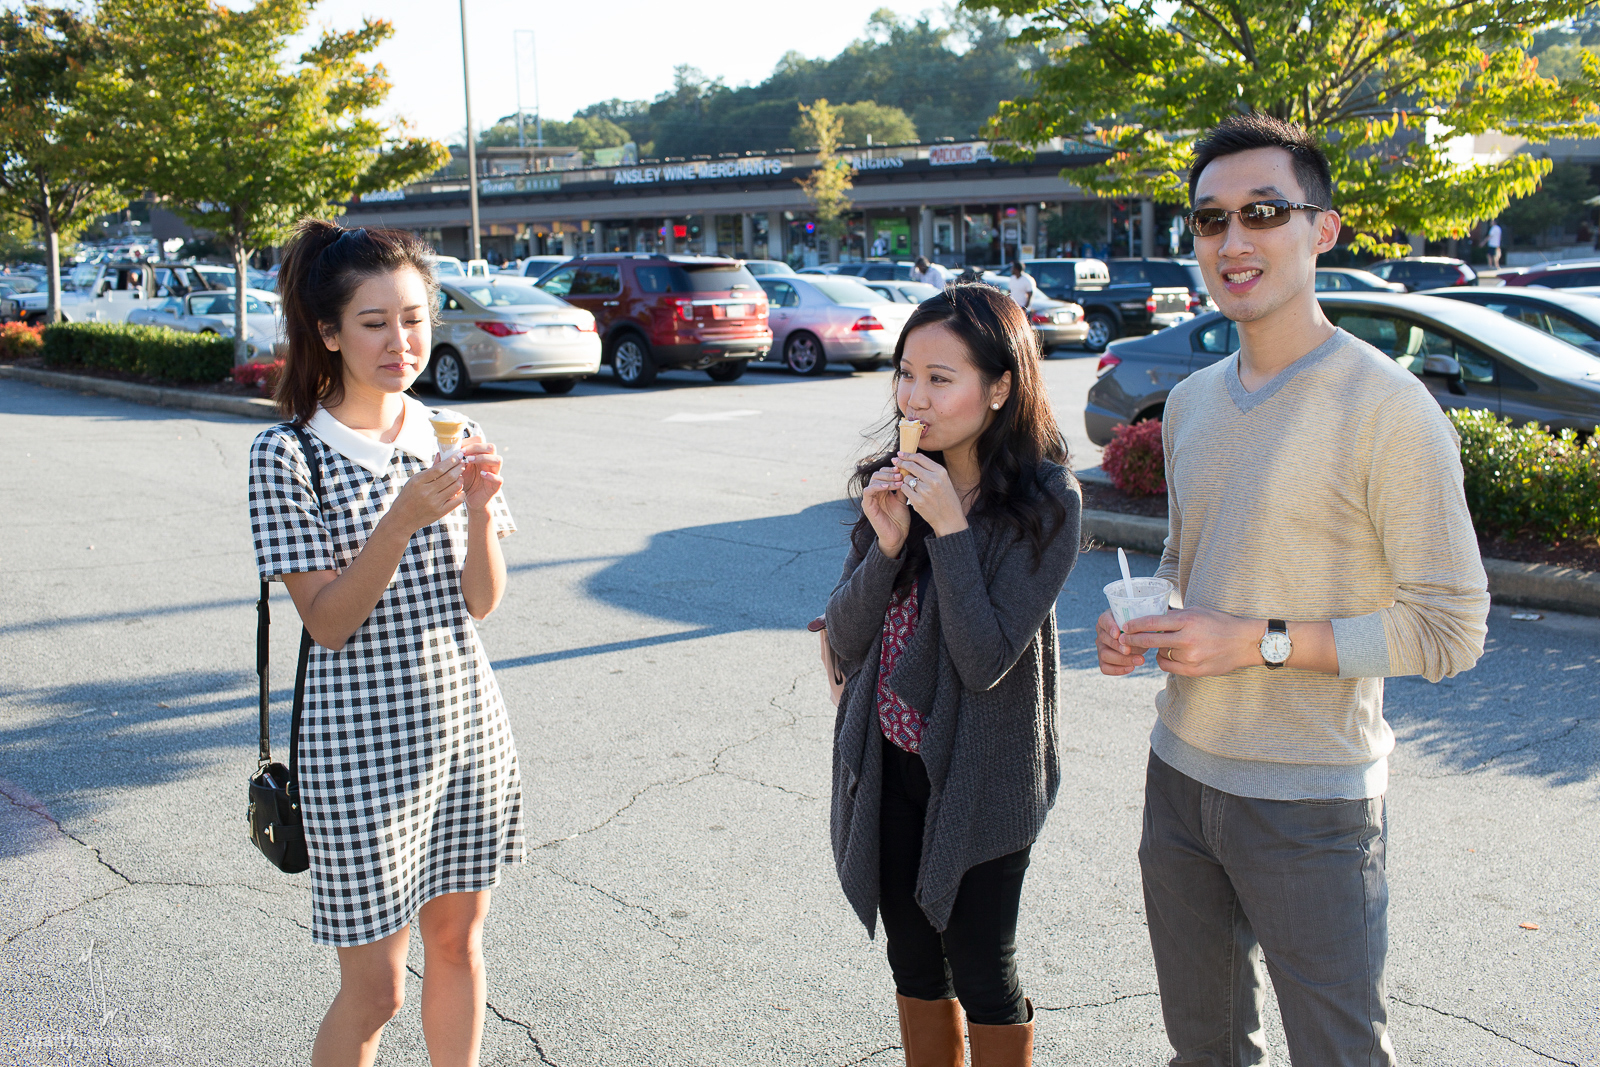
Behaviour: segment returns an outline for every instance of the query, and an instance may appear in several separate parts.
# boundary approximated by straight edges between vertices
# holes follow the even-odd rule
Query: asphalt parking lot
[[[899,1064],[883,942],[868,941],[836,888],[826,826],[832,711],[807,621],[819,611],[843,564],[844,479],[868,429],[889,415],[887,372],[800,379],[760,367],[730,385],[674,371],[654,390],[626,393],[604,377],[560,398],[531,387],[485,389],[459,407],[481,422],[507,456],[508,498],[521,530],[505,542],[512,583],[503,608],[482,627],[513,721],[525,779],[531,857],[498,888],[486,932],[491,1004],[483,1063],[560,1065]],[[245,501],[246,449],[262,425],[0,381],[0,503],[8,520],[0,558],[0,1064],[301,1064],[337,981],[334,953],[310,944],[307,880],[270,869],[244,837],[244,782],[255,760],[254,573]],[[1600,779],[1600,621],[1555,615],[1523,623],[1494,608],[1487,655],[1476,670],[1438,685],[1404,678],[1388,685],[1389,714],[1401,739],[1390,780],[1391,1028],[1402,1062],[1418,1065],[1600,1065],[1596,830]],[[1155,1066],[1166,1051],[1143,921],[1136,857],[1146,743],[1159,676],[1106,679],[1095,670],[1091,634],[1115,557],[1086,552],[1061,598],[1065,783],[1028,875],[1021,932],[1023,982],[1039,1010],[1038,1063]],[[1062,352],[1045,374],[1082,465],[1093,464],[1080,416],[1095,357]],[[273,598],[278,731],[285,734],[297,626],[282,590]],[[380,1064],[426,1064],[414,987],[386,1038]]]

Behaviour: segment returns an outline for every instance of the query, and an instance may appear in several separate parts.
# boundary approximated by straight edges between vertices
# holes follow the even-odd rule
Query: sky
[[[674,66],[687,63],[734,86],[762,81],[791,48],[809,57],[830,57],[862,35],[871,12],[884,6],[909,19],[939,8],[928,0],[806,0],[805,5],[742,6],[665,4],[655,0],[611,0],[607,3],[536,4],[523,0],[466,0],[474,125],[480,130],[516,110],[518,80],[515,71],[517,41],[522,41],[522,107],[533,110],[535,83],[530,55],[537,56],[539,102],[545,117],[566,120],[577,109],[606,98],[650,99],[672,87]],[[458,137],[465,126],[458,2],[446,0],[321,0],[314,11],[307,44],[324,25],[343,30],[357,27],[365,14],[392,21],[396,34],[373,54],[386,68],[394,87],[380,116],[399,115],[411,120],[417,133],[449,142]],[[533,51],[517,30],[534,30]]]

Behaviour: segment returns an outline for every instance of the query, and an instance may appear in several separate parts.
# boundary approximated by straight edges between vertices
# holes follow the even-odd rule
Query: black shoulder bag
[[[257,666],[259,681],[260,744],[258,770],[249,778],[248,820],[251,840],[272,864],[288,874],[308,870],[309,860],[300,811],[297,774],[299,733],[303,708],[305,679],[311,642],[309,634],[303,626],[292,708],[288,766],[272,761],[270,752],[269,611],[269,582],[262,579],[258,603]],[[299,440],[307,461],[313,492],[320,506],[322,502],[321,462],[306,432],[298,426],[290,426]]]

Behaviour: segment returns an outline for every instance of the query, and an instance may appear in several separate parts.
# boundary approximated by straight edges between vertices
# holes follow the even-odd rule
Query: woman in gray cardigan
[[[898,415],[924,423],[921,453],[886,450],[857,469],[862,514],[852,530],[851,551],[826,611],[828,639],[848,678],[835,726],[831,837],[844,892],[871,935],[881,914],[896,988],[902,1039],[909,1067],[958,1067],[964,1062],[963,1013],[976,1065],[1003,1067],[1031,1063],[1033,1009],[1022,993],[1014,962],[1018,909],[1027,860],[1060,784],[1056,731],[1058,653],[1054,604],[1078,556],[1081,500],[1040,375],[1036,337],[1015,303],[992,287],[963,283],[921,303],[903,331],[894,358]]]

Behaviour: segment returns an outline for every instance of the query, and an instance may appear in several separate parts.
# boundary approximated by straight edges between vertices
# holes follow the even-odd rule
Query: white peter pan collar
[[[320,405],[307,424],[307,429],[330,447],[353,462],[377,475],[382,475],[387,469],[396,449],[411,455],[426,463],[431,463],[438,452],[438,445],[429,421],[432,411],[425,405],[409,395],[401,395],[405,406],[401,429],[394,443],[384,443],[358,433],[342,423]]]

